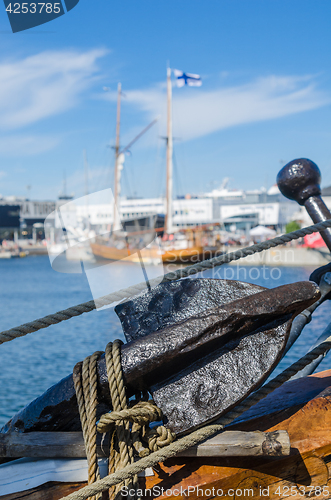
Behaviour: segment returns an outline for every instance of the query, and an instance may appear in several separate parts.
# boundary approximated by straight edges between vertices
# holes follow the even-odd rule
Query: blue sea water
[[[0,427],[19,410],[49,387],[71,372],[75,363],[97,350],[103,350],[108,342],[117,338],[124,339],[119,321],[112,308],[88,313],[7,343],[0,345]],[[24,259],[0,260],[0,275],[1,279],[0,294],[0,332],[66,308],[92,299],[92,295],[86,274],[58,273],[52,269],[47,256],[31,256]],[[270,288],[298,281],[308,280],[313,268],[303,267],[280,267],[276,269],[267,266],[255,267],[223,266],[214,270],[205,272],[202,276],[217,278],[238,279]],[[301,336],[273,373],[277,373],[306,353],[330,321],[330,302],[326,302],[315,312],[313,320],[304,330]],[[331,356],[324,359],[318,370],[331,368]],[[129,266],[127,272],[123,267],[121,271],[124,283],[126,278],[125,273],[134,274],[133,268]],[[137,274],[137,282],[141,281]]]

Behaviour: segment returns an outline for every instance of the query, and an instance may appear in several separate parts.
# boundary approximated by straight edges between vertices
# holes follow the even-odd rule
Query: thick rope
[[[77,363],[74,368],[73,377],[83,434],[88,464],[88,484],[91,484],[100,479],[100,475],[97,456],[96,429],[97,393],[97,384],[98,380],[97,373],[97,362],[102,352],[99,351],[88,357],[82,362]],[[90,500],[97,500],[101,498],[101,494],[90,496]]]
[[[136,423],[141,426],[145,425],[152,421],[160,421],[162,418],[162,413],[160,409],[154,403],[147,401],[149,402],[142,402],[138,403],[133,407],[129,409],[120,411],[113,411],[102,416],[99,420],[97,427],[98,432],[101,433],[109,432],[112,428],[115,423],[119,421],[127,421],[132,423]]]
[[[133,445],[138,455],[141,457],[147,456],[150,452],[153,452],[169,444],[175,440],[176,436],[173,432],[162,425],[152,429],[147,428],[149,423],[161,421],[163,416],[161,409],[157,407],[153,400],[147,401],[140,401],[130,408],[119,411],[113,411],[101,416],[97,425],[98,432],[102,434],[113,431],[115,425],[119,422],[132,422],[132,427]],[[142,440],[147,443],[147,448],[142,444]]]
[[[110,451],[108,473],[112,474],[134,463],[134,451],[140,457],[146,456],[150,453],[170,444],[177,436],[163,425],[151,430],[148,426],[150,422],[162,420],[162,412],[153,401],[139,401],[130,409],[128,405],[121,366],[121,340],[116,340],[107,345],[105,355],[108,380],[113,411],[101,417],[97,425],[96,419],[97,411],[97,385],[98,379],[97,362],[102,352],[97,352],[75,365],[73,372],[73,377],[88,463],[88,481],[89,485],[100,479],[97,455],[97,431],[103,434],[110,432]],[[138,476],[134,475],[123,482],[127,489],[136,493],[126,496],[130,500],[139,500],[137,495],[138,483]],[[109,490],[109,499],[118,500],[122,499],[121,489],[124,485],[113,485]],[[88,500],[97,500],[101,498],[101,491],[90,496]],[[142,444],[142,440],[146,441],[147,447]],[[130,431],[130,422],[132,426]]]
[[[113,410],[117,413],[127,410],[127,401],[125,388],[122,375],[121,362],[121,348],[122,342],[116,339],[113,343],[108,343],[105,354],[108,380]],[[109,461],[109,472],[110,474],[134,462],[134,451],[129,426],[130,422],[125,420],[117,419],[116,424],[111,430],[111,437],[110,441],[111,445]],[[133,478],[129,478],[123,483],[129,490],[136,490],[138,485],[138,476],[134,475]],[[115,486],[109,489],[109,499],[121,499],[120,485]],[[129,495],[128,500],[136,500],[136,495]],[[95,428],[95,435],[96,437],[97,428]],[[102,430],[103,433],[108,431]]]
[[[205,270],[213,268],[242,258],[291,241],[322,230],[331,227],[331,219],[284,235],[239,250],[215,257],[211,259],[168,273],[162,277],[156,278],[149,281],[151,287],[160,283],[160,279],[164,282],[172,281],[193,275]],[[4,343],[37,331],[39,330],[91,311],[97,308],[94,300],[86,302],[55,313],[0,333],[0,344]],[[146,289],[146,283],[143,282],[136,285],[115,292],[97,299],[98,307],[102,307],[138,294],[142,291]]]
[[[224,429],[224,427],[232,422],[247,410],[291,378],[295,374],[318,357],[331,349],[331,336],[324,341],[264,386],[258,390],[237,406],[231,411],[219,419],[216,423],[197,430],[165,447],[111,475],[105,477],[92,485],[89,485],[59,500],[86,500],[89,496],[103,491],[114,485],[118,484],[138,473],[143,471],[149,467],[153,467],[157,463],[162,462],[199,443]]]

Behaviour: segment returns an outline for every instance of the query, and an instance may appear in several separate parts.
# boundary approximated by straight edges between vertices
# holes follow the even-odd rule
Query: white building
[[[228,190],[224,181],[220,188],[198,197],[189,196],[173,199],[173,226],[178,228],[215,223],[221,224],[226,229],[240,229],[248,232],[253,226],[260,225],[271,226],[283,230],[289,221],[302,219],[305,224],[307,217],[296,203],[283,197],[275,185],[267,191],[262,189],[252,191]],[[106,190],[76,200],[62,199],[57,202],[43,201],[32,201],[16,198],[1,200],[2,203],[16,205],[20,212],[20,226],[31,226],[36,223],[43,222],[47,216],[51,219],[50,213],[60,206],[63,217],[56,215],[55,226],[60,227],[85,225],[88,218],[90,227],[108,230],[113,221],[113,206],[111,190]],[[158,214],[163,217],[166,211],[166,205],[165,198],[138,199],[122,198],[120,204],[120,216],[123,221],[140,218],[154,214]],[[331,202],[331,189],[330,194],[327,198]]]
[[[211,223],[213,220],[213,204],[212,199],[204,198],[198,198],[184,199],[179,199],[173,200],[173,225],[176,227],[184,227]],[[162,198],[154,198],[152,199],[122,199],[120,205],[120,214],[123,221],[155,214],[165,215],[166,201]],[[113,223],[113,204],[93,204],[77,205],[77,216],[86,218],[87,213],[89,213],[89,221],[92,226],[106,226]]]
[[[273,226],[282,230],[293,217],[298,208],[297,204],[288,200],[282,196],[278,190],[273,187],[267,192],[262,190],[258,191],[229,191],[225,189],[216,190],[201,197],[188,197],[173,200],[173,226],[178,228],[215,223],[221,223],[227,230],[230,226],[247,231],[257,225]],[[154,198],[150,199],[122,199],[120,205],[120,217],[124,221],[154,214],[164,215],[166,210],[166,203],[164,198]],[[86,219],[88,210],[90,224],[94,227],[106,227],[113,223],[113,203],[108,203],[77,205],[77,216]]]
[[[285,198],[279,191],[277,186],[272,186],[267,192],[265,189],[250,191],[227,190],[221,187],[219,190],[214,190],[206,195],[213,198],[213,219],[224,225],[226,229],[233,228],[245,230],[247,232],[253,227],[257,225],[273,226],[283,231],[286,224],[291,220],[293,220],[293,216],[297,209],[297,204]]]

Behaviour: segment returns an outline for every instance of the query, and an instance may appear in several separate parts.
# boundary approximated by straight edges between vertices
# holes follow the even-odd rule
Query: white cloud
[[[174,133],[179,135],[184,140],[191,140],[227,128],[244,124],[274,119],[318,108],[331,102],[330,96],[316,88],[315,78],[308,76],[301,77],[285,76],[270,76],[268,77],[260,78],[248,84],[224,87],[215,90],[193,89],[189,88],[175,89],[173,93]],[[160,113],[163,117],[163,125],[165,129],[166,97],[162,84],[149,89],[126,91],[127,100],[149,114],[151,119]],[[109,99],[114,99],[115,95],[109,95]],[[180,131],[177,125],[176,120],[180,123]]]
[[[53,149],[59,142],[60,138],[54,136],[42,135],[26,135],[14,134],[9,136],[0,136],[0,154],[7,156],[15,156],[13,157],[36,155]]]
[[[106,54],[105,50],[100,49],[83,52],[77,50],[47,51],[22,59],[13,61],[0,61],[0,121],[2,129],[13,129],[28,125],[42,119],[65,111],[75,106],[81,93],[90,86],[96,77],[97,69],[96,60]]]

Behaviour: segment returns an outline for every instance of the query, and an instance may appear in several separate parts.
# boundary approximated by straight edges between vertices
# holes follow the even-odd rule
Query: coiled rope
[[[315,359],[330,350],[331,346],[331,336],[308,353],[264,386],[247,398],[215,423],[201,428],[140,460],[96,482],[68,495],[59,500],[85,500],[90,497],[108,489],[113,486],[117,485],[148,468],[154,466],[157,462],[162,462],[195,445],[223,430],[225,426],[231,423],[243,413],[285,382]]]
[[[159,285],[161,278],[163,282],[172,281],[193,275],[198,273],[242,258],[289,242],[296,239],[302,238],[306,235],[321,231],[327,228],[331,227],[331,219],[284,235],[236,251],[221,255],[205,261],[169,273],[149,281],[150,286]],[[37,331],[39,330],[91,311],[97,308],[94,299],[87,302],[77,305],[11,329],[4,331],[0,333],[0,344],[4,343]],[[146,283],[143,282],[107,295],[97,299],[98,307],[102,307],[135,295],[146,289]]]

